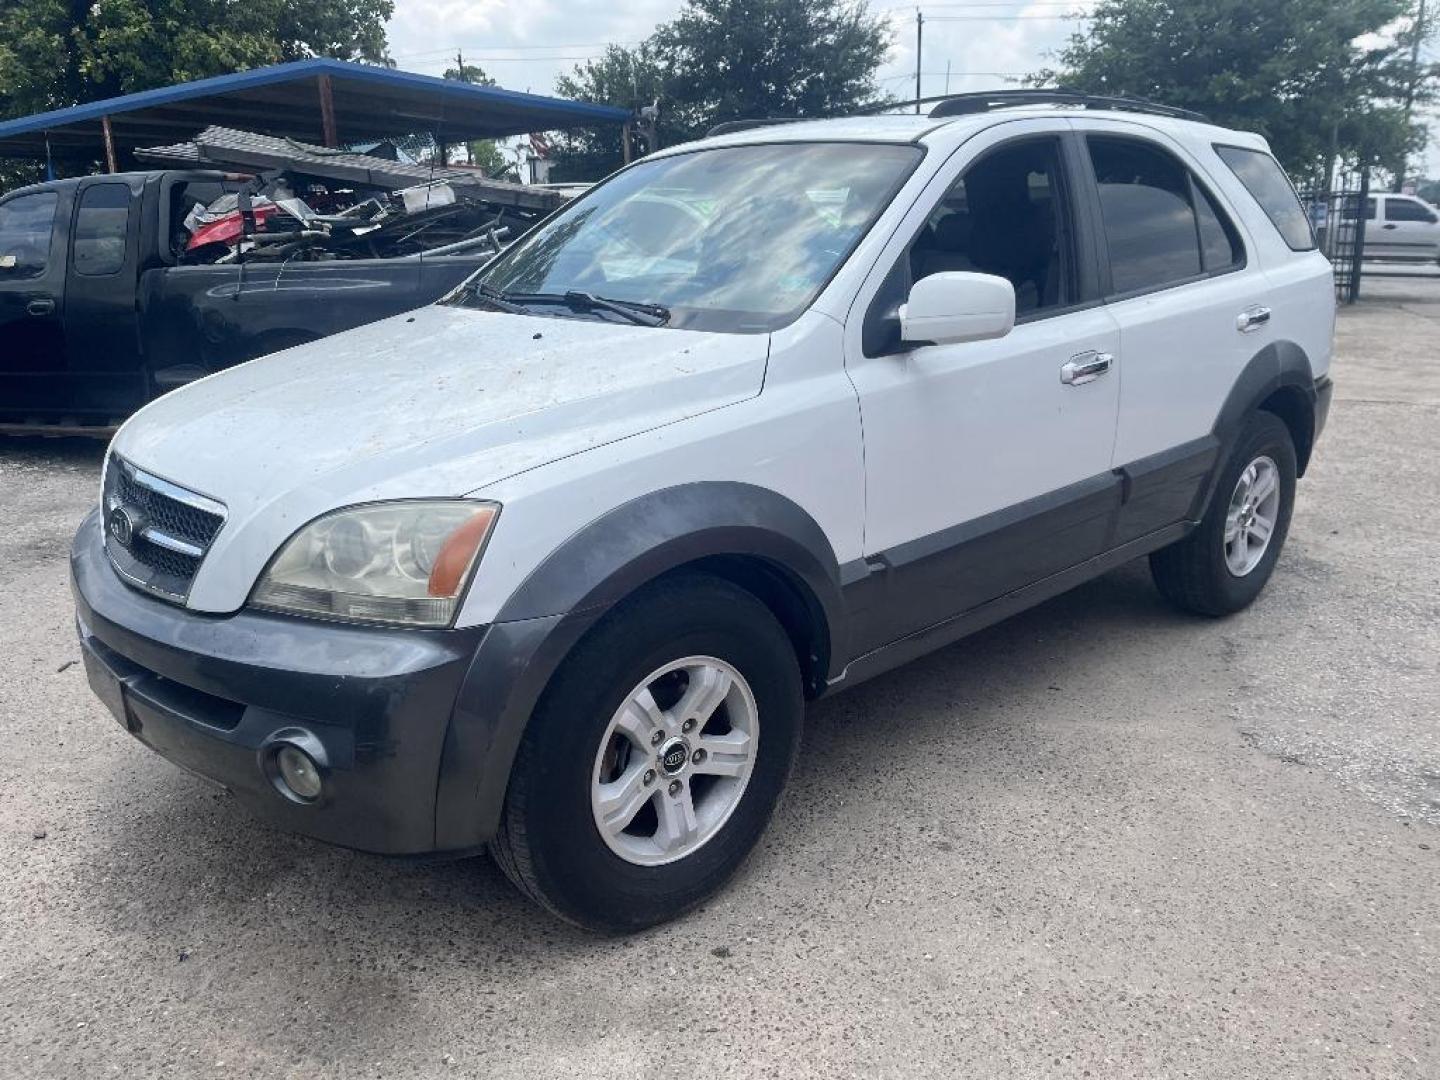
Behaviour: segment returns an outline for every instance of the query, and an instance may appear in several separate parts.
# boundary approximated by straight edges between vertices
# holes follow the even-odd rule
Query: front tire
[[[1160,593],[1176,607],[1199,614],[1217,616],[1235,613],[1251,604],[1267,584],[1288,534],[1296,487],[1297,462],[1293,441],[1286,425],[1276,415],[1260,410],[1246,420],[1220,474],[1209,506],[1198,527],[1186,538],[1149,556],[1152,576]]]
[[[800,672],[792,643],[771,612],[751,594],[709,574],[683,574],[649,586],[612,611],[564,663],[531,718],[513,768],[500,829],[490,848],[499,866],[521,890],[565,920],[598,933],[634,931],[675,917],[712,895],[736,871],[764,831],[787,780],[798,748],[803,708]]]

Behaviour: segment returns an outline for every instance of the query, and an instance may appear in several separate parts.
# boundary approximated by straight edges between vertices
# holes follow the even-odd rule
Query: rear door
[[[143,177],[126,178],[96,178],[78,188],[74,204],[66,287],[66,398],[77,417],[97,422],[125,416],[146,401],[146,385],[138,341],[137,284]]]
[[[64,212],[69,206],[68,192],[53,189],[16,194],[0,202],[0,344],[0,419],[21,421],[46,415],[60,403],[59,377],[65,368],[63,324],[65,228]]]
[[[1384,198],[1384,221],[1378,224],[1378,239],[1384,244],[1387,257],[1399,259],[1433,261],[1440,257],[1440,215],[1419,199],[1411,196],[1392,194]]]
[[[1152,129],[1114,121],[1077,119],[1074,124],[1083,133],[1090,169],[1086,175],[1100,215],[1102,277],[1109,310],[1120,325],[1121,378],[1120,401],[1113,465],[1127,474],[1130,492],[1121,512],[1116,544],[1135,539],[1186,518],[1218,451],[1212,429],[1229,392],[1247,363],[1268,342],[1267,280],[1258,266],[1249,264],[1236,216],[1180,146]]]

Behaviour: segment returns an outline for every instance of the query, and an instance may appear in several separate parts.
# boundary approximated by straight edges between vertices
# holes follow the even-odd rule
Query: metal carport
[[[106,161],[112,171],[137,148],[181,141],[213,123],[333,147],[349,142],[428,133],[442,144],[533,132],[626,123],[630,115],[625,109],[464,83],[382,67],[316,58],[189,82],[0,122],[0,157],[73,162]]]

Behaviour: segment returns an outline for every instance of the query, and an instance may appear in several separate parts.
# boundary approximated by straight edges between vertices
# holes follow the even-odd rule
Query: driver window
[[[1061,143],[1057,136],[1030,137],[1000,146],[970,165],[943,197],[885,279],[870,306],[861,330],[864,356],[883,355],[900,349],[898,311],[916,280],[942,271],[969,271],[1006,277],[1015,288],[1017,319],[1040,318],[1078,303],[1080,296],[1074,268],[1069,202],[1064,183]]]
[[[58,196],[52,191],[16,197],[0,205],[0,277],[12,280],[40,277],[46,272]]]
[[[1017,316],[1063,307],[1073,301],[1065,217],[1060,145],[1055,138],[1040,138],[1000,147],[971,165],[940,202],[911,246],[909,259],[912,282],[942,271],[967,271],[996,275],[1010,280],[1015,289]]]

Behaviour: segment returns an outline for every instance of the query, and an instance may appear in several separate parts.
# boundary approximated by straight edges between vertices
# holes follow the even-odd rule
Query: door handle
[[[1113,363],[1113,354],[1091,351],[1075,355],[1060,368],[1060,378],[1062,383],[1068,385],[1081,385],[1093,381],[1109,371]]]
[[[1268,323],[1271,318],[1271,308],[1256,305],[1243,311],[1236,317],[1236,328],[1243,333],[1247,333],[1257,329]]]
[[[1394,223],[1387,223],[1382,226],[1383,229],[1388,230],[1393,230],[1397,228],[1397,225]]]
[[[29,315],[38,317],[53,314],[56,308],[55,301],[48,297],[39,297],[30,300],[26,306],[26,310]]]

